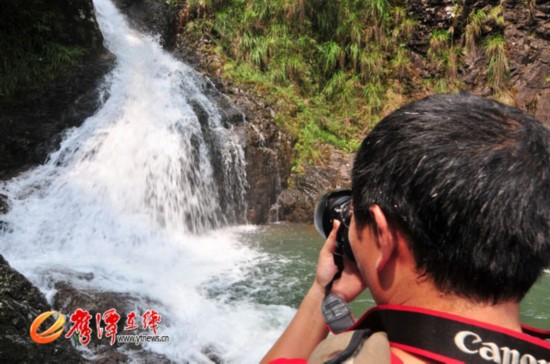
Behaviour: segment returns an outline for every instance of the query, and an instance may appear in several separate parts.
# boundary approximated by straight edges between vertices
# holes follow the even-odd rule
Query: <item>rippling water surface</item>
[[[296,307],[313,280],[318,252],[323,242],[312,225],[290,224],[283,224],[257,228],[245,235],[246,240],[260,247],[260,251],[265,251],[283,261],[287,263],[279,267],[280,274],[272,288],[275,292],[270,292],[267,286],[257,293],[259,298],[275,296],[269,299]],[[540,281],[533,287],[521,304],[521,315],[523,323],[545,329],[550,330],[550,273],[548,269]],[[361,313],[374,304],[374,302],[368,293],[360,296],[352,306],[354,313]],[[268,267],[263,267],[264,270],[274,270],[277,263],[273,263]]]

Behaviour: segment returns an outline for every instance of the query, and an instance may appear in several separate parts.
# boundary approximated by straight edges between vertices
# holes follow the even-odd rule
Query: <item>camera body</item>
[[[343,299],[331,293],[332,285],[335,280],[339,279],[344,268],[344,256],[355,263],[355,258],[352,251],[348,236],[350,222],[352,217],[351,210],[352,191],[348,190],[339,190],[324,194],[316,206],[314,214],[314,223],[317,230],[324,238],[328,237],[333,227],[333,221],[336,219],[341,222],[338,229],[336,239],[336,245],[333,256],[334,262],[338,269],[332,280],[325,288],[325,297],[321,306],[324,319],[332,332],[337,333],[343,332],[353,325],[355,321],[353,314]]]
[[[314,214],[314,223],[317,230],[325,239],[330,233],[335,219],[341,222],[337,233],[335,254],[339,254],[344,256],[355,263],[355,258],[352,251],[348,236],[349,226],[351,219],[351,206],[352,190],[338,190],[329,192],[322,196],[316,207]],[[335,255],[335,262],[338,266],[339,262],[337,260]]]

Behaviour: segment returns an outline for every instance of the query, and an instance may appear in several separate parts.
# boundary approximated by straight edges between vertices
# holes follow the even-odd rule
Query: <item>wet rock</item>
[[[141,326],[140,315],[144,312],[139,311],[139,307],[155,308],[155,302],[147,302],[125,293],[100,291],[89,289],[78,289],[66,282],[57,282],[54,286],[57,291],[53,298],[53,307],[57,310],[64,313],[69,317],[78,309],[87,311],[92,317],[90,321],[91,335],[91,340],[86,346],[88,350],[87,359],[97,363],[107,364],[116,363],[146,362],[163,364],[172,362],[163,355],[145,350],[141,345],[116,342],[111,346],[109,337],[105,336],[105,324],[101,318],[99,324],[102,330],[102,337],[98,339],[98,324],[96,320],[97,313],[101,316],[108,310],[115,309],[120,318],[117,324],[117,333],[125,335],[151,335],[151,331],[144,330]],[[128,331],[124,330],[126,323],[127,315],[132,311],[136,312],[136,323],[140,324],[138,328]],[[78,278],[88,281],[93,279],[93,273],[81,274]]]
[[[221,110],[226,127],[232,127],[239,136],[245,155],[248,188],[246,194],[247,208],[246,215],[248,223],[261,224],[276,221],[278,215],[271,212],[272,207],[276,202],[281,191],[286,188],[294,157],[294,139],[275,124],[276,110],[258,94],[244,86],[236,87],[220,77],[216,68],[212,68],[212,64],[221,64],[217,55],[208,52],[208,48],[202,46],[210,42],[206,33],[202,39],[195,40],[185,37],[179,37],[174,51],[174,55],[208,76],[215,87],[210,90],[205,90],[209,97],[216,101]],[[214,92],[218,93],[217,97]]]
[[[7,213],[9,209],[9,205],[7,196],[3,194],[0,194],[0,215],[3,214]]]
[[[18,99],[7,104],[0,104],[0,178],[4,178],[23,167],[35,165],[44,162],[48,154],[58,146],[62,137],[61,133],[68,128],[80,125],[85,119],[93,114],[101,102],[101,92],[98,88],[103,76],[110,70],[113,64],[113,59],[106,53],[89,56],[85,64],[75,67],[72,71],[41,90],[21,95]]]
[[[222,352],[222,351],[217,348],[214,346],[210,345],[210,346],[204,348],[200,351],[204,354],[214,363],[218,364],[219,363],[224,363]]]
[[[0,234],[8,230],[8,224],[4,221],[2,219],[2,215],[6,213],[9,209],[9,205],[8,200],[6,195],[0,194]]]
[[[40,345],[33,342],[29,335],[29,330],[33,321],[39,314],[52,310],[42,293],[35,287],[22,275],[11,267],[4,258],[0,255],[0,333],[0,357],[4,363],[81,363],[85,361],[76,349],[70,345],[70,341],[59,339],[49,344]]]
[[[281,182],[275,177],[279,174],[278,155],[273,149],[266,148],[247,146],[246,150],[247,160],[247,179],[252,185],[248,192],[248,208],[247,217],[251,223],[264,223],[272,221],[276,221],[276,217],[270,215],[269,211],[271,207],[276,201],[278,194],[281,189]]]
[[[276,203],[277,198],[281,191],[287,187],[288,179],[290,175],[294,153],[293,147],[295,142],[293,138],[280,129],[276,127],[270,108],[266,106],[260,106],[257,102],[249,106],[242,98],[236,100],[246,112],[247,120],[250,124],[246,128],[246,135],[245,152],[247,177],[249,188],[247,192],[248,212],[249,222],[259,224],[278,221],[278,216],[271,213],[272,206]]]
[[[330,155],[327,159],[328,163],[322,166],[311,166],[302,174],[293,175],[290,179],[290,183],[293,188],[286,189],[279,195],[276,203],[273,207],[272,212],[279,220],[291,222],[312,223],[314,208],[322,195],[329,191],[347,188],[350,188],[351,182],[351,170],[353,162],[353,154],[343,153],[334,149],[333,147],[327,147],[325,154]]]
[[[102,313],[113,308],[120,312],[130,312],[135,304],[134,300],[130,295],[121,293],[109,292],[100,292],[92,290],[77,289],[66,282],[57,282],[54,286],[57,291],[53,298],[53,305],[56,310],[67,313],[71,313],[80,308],[95,313],[100,312]],[[89,275],[84,275],[81,279],[90,280]]]

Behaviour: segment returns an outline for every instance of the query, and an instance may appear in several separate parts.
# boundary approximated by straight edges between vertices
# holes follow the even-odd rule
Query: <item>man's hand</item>
[[[325,287],[329,284],[338,270],[333,258],[336,245],[336,240],[337,232],[341,222],[334,220],[332,231],[327,238],[324,245],[320,251],[315,280],[313,286],[324,294]],[[366,287],[366,286],[355,263],[344,257],[344,269],[340,278],[333,283],[331,293],[335,294],[348,302],[356,298]]]
[[[338,271],[333,259],[339,222],[336,221],[330,234],[321,250],[319,257],[315,281],[307,293],[292,321],[277,341],[264,357],[260,363],[267,363],[277,358],[308,358],[319,343],[326,338],[329,332],[321,312],[321,307],[325,294],[325,288]],[[331,292],[348,301],[355,299],[366,287],[355,264],[345,258],[341,278],[334,282]]]

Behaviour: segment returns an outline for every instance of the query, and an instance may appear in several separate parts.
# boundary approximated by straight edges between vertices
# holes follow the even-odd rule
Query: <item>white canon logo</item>
[[[480,356],[484,360],[499,364],[548,364],[548,360],[538,360],[530,354],[521,355],[521,353],[517,350],[506,347],[499,347],[496,343],[490,342],[484,342],[478,334],[468,331],[460,331],[455,336],[454,340],[455,344],[462,352],[473,355],[476,354]]]

